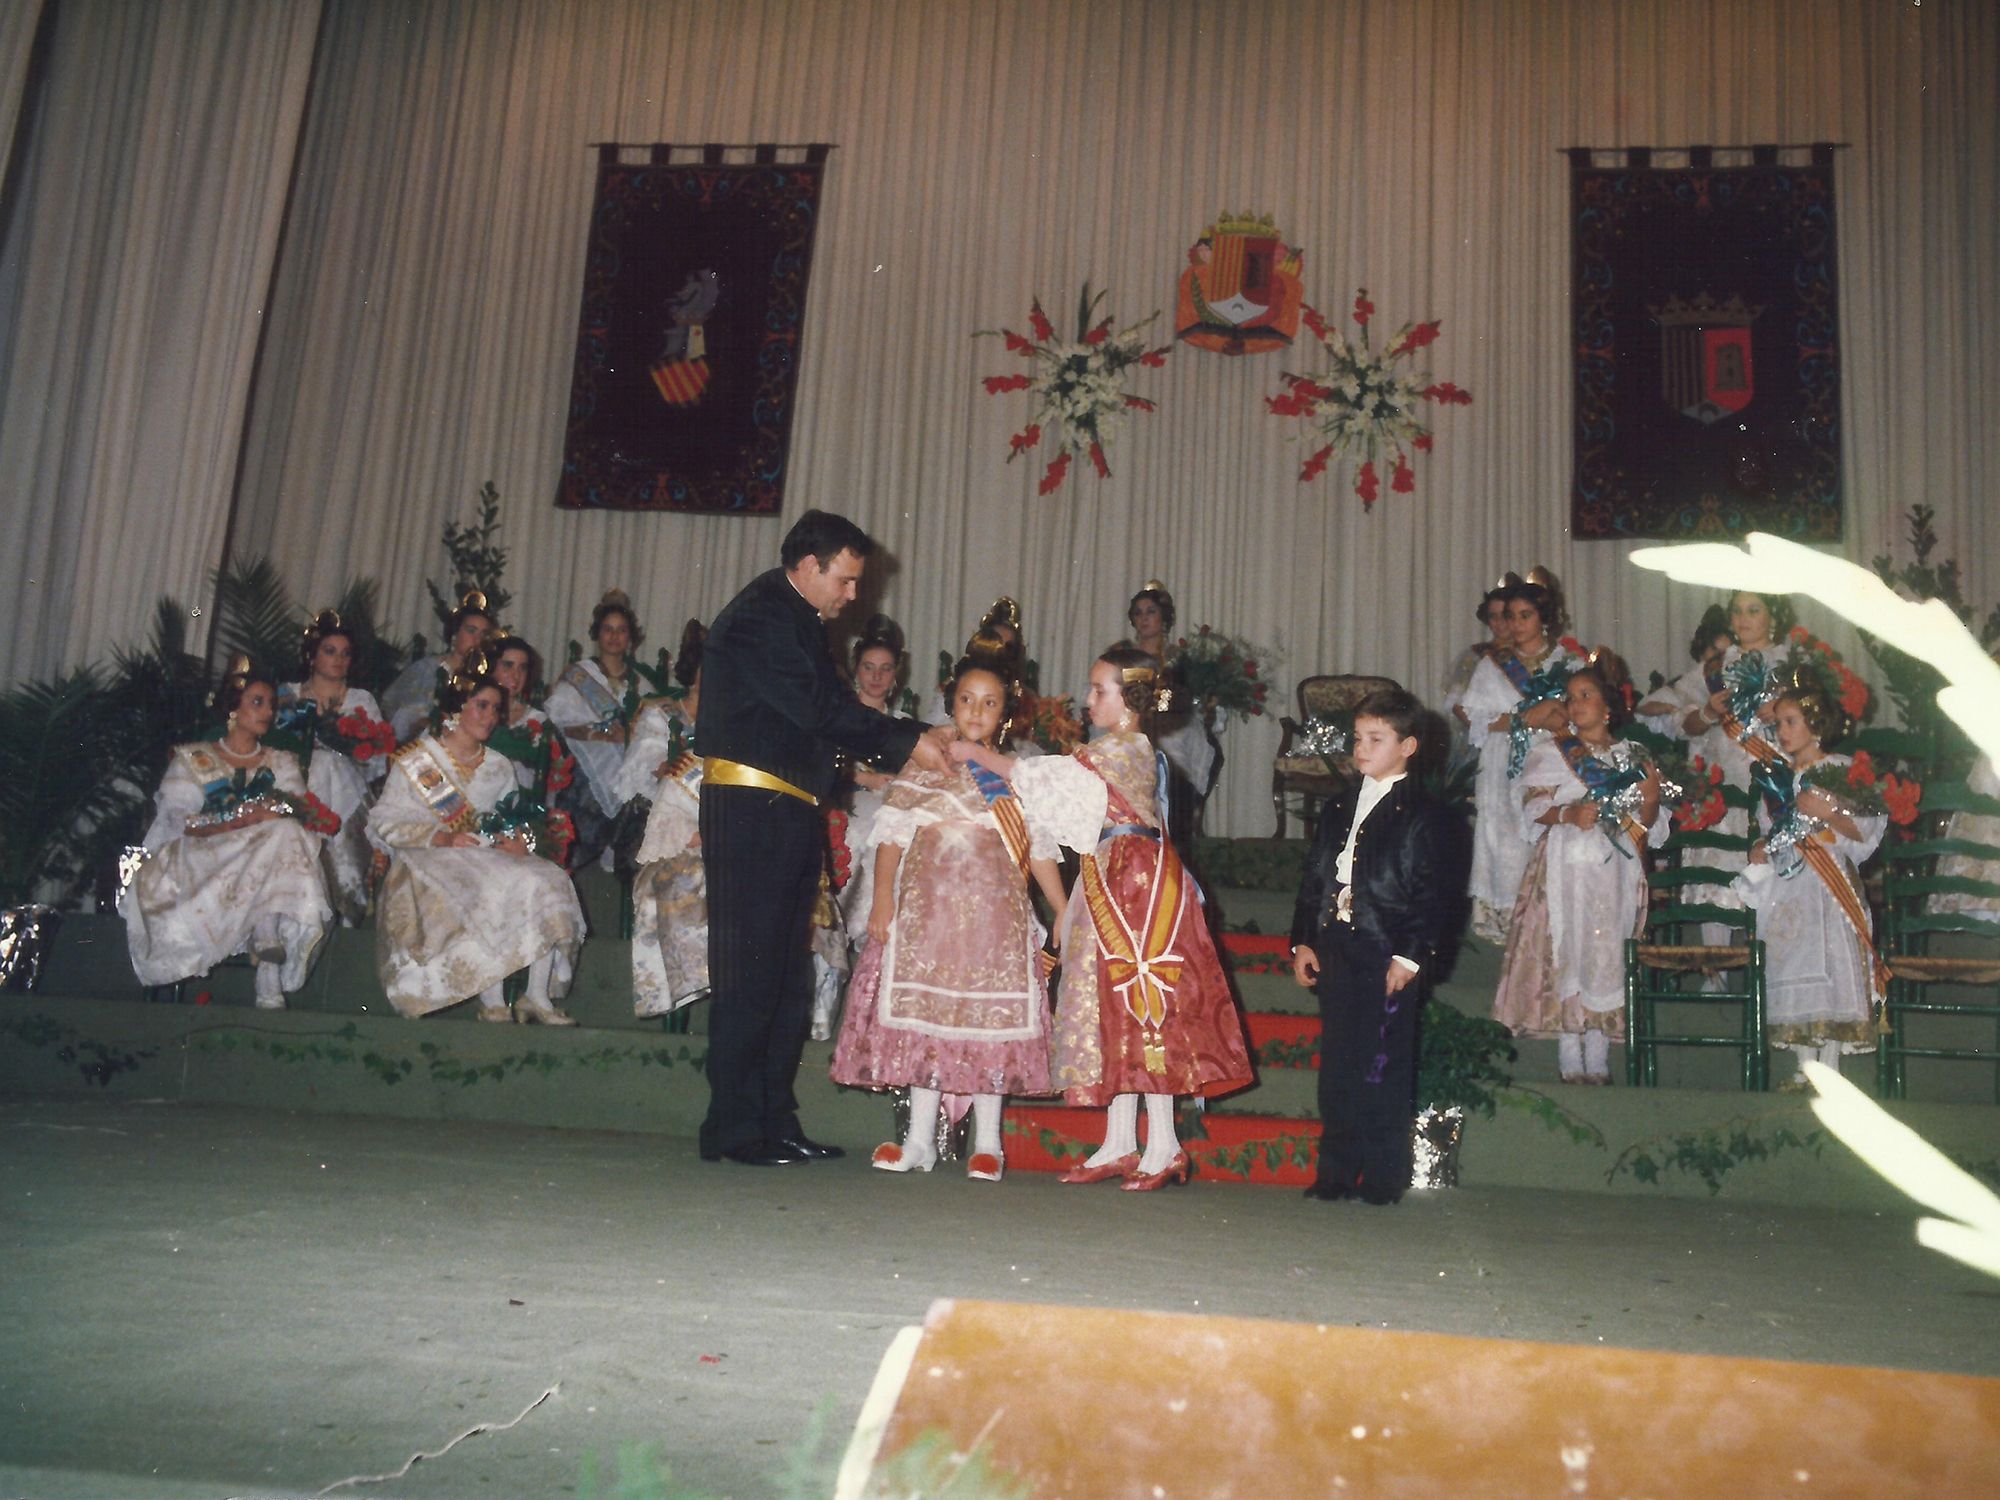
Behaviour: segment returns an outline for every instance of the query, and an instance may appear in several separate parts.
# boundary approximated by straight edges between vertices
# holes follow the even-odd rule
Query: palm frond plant
[[[254,558],[231,563],[214,577],[216,608],[211,626],[210,657],[223,664],[239,653],[248,656],[253,666],[281,683],[299,676],[299,652],[304,616],[275,566],[268,559]]]
[[[124,826],[143,805],[147,790],[131,776],[131,758],[137,737],[132,719],[95,668],[84,667],[52,680],[23,683],[0,696],[0,906],[40,901],[59,906],[70,906],[95,875],[94,850],[103,831]]]

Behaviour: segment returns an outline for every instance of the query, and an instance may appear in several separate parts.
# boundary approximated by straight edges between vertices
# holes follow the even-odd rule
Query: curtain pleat
[[[56,11],[46,82],[0,258],[7,307],[0,328],[0,559],[0,682],[92,659],[148,633],[155,598],[169,592],[197,610],[222,548],[254,360],[310,71],[319,6],[242,0],[187,0],[165,7],[116,0],[63,0]]]
[[[42,18],[45,0],[0,0],[0,170],[4,168],[10,157],[27,82],[27,74],[35,37]]]
[[[2000,386],[2000,166],[1991,88],[2000,60],[1993,8],[1824,0],[1290,0],[1223,6],[1180,0],[817,0],[329,0],[244,455],[237,549],[270,554],[311,604],[359,573],[379,578],[390,622],[433,631],[422,583],[446,567],[437,532],[490,477],[503,491],[514,624],[557,660],[605,587],[626,587],[659,642],[774,560],[783,521],[557,512],[551,504],[559,467],[597,141],[832,141],[803,346],[786,509],[844,509],[886,544],[870,598],[906,625],[919,682],[996,593],[1018,596],[1046,687],[1081,687],[1092,655],[1123,632],[1125,599],[1149,575],[1171,584],[1184,630],[1206,621],[1281,651],[1280,690],[1313,671],[1381,671],[1427,694],[1472,627],[1477,594],[1501,570],[1546,562],[1566,581],[1578,635],[1670,672],[1707,596],[1626,566],[1627,545],[1569,541],[1568,146],[1838,140],[1848,556],[1897,552],[1904,508],[1928,502],[1975,599],[1996,594],[1995,445],[1982,442],[1983,396]],[[1226,358],[1185,348],[1132,383],[1161,410],[1131,419],[1109,452],[1112,480],[1076,473],[1055,497],[1037,496],[1040,461],[1002,462],[1026,401],[983,394],[977,379],[1018,363],[974,330],[1022,324],[1034,294],[1065,325],[1087,281],[1124,324],[1161,309],[1164,343],[1187,245],[1222,210],[1269,212],[1304,253],[1307,296],[1333,317],[1366,285],[1384,322],[1441,317],[1430,368],[1474,392],[1474,406],[1442,412],[1413,497],[1389,495],[1364,514],[1344,464],[1300,486],[1301,447],[1263,407],[1289,357]],[[1278,733],[1271,719],[1232,727],[1211,829],[1244,834],[1269,828],[1266,767]],[[115,618],[73,617],[17,663],[118,635]],[[78,597],[102,599],[101,561],[79,547]],[[110,427],[132,413],[76,400]],[[208,505],[174,488],[147,505]]]

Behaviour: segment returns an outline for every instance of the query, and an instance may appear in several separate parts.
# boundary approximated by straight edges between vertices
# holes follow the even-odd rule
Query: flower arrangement
[[[1155,402],[1124,390],[1124,374],[1134,366],[1161,368],[1172,346],[1147,348],[1141,331],[1154,319],[1115,334],[1113,318],[1097,316],[1105,293],[1092,294],[1087,283],[1080,294],[1075,341],[1059,341],[1054,327],[1035,299],[1031,304],[1031,339],[1009,330],[982,330],[976,336],[1002,336],[1009,351],[1034,361],[1032,373],[986,376],[982,384],[989,395],[1025,390],[1031,394],[1031,421],[1010,439],[1009,461],[1040,446],[1046,429],[1055,436],[1059,451],[1046,467],[1038,493],[1049,496],[1063,485],[1073,458],[1087,456],[1101,479],[1111,477],[1104,450],[1129,411],[1153,412]]]
[[[1857,723],[1867,717],[1872,707],[1871,694],[1867,683],[1849,668],[1830,644],[1811,635],[1804,627],[1794,626],[1787,635],[1785,664],[1779,676],[1794,682],[1817,678],[1827,687],[1848,717]]]
[[[322,715],[315,726],[319,745],[345,755],[360,763],[393,753],[395,746],[394,730],[386,723],[359,710],[330,720]]]
[[[853,856],[847,841],[849,816],[843,809],[829,807],[826,811],[830,864],[830,886],[833,891],[841,891],[851,877]]]
[[[1213,630],[1203,623],[1192,637],[1183,637],[1177,642],[1171,665],[1179,685],[1196,704],[1246,719],[1264,714],[1269,687],[1260,677],[1260,660],[1268,665],[1274,655],[1242,640]]]
[[[1675,809],[1672,819],[1676,831],[1696,834],[1718,825],[1728,812],[1722,794],[1724,778],[1721,766],[1710,764],[1698,754],[1689,763],[1684,776],[1677,778],[1685,788],[1684,796]]]
[[[1040,695],[1029,692],[1022,694],[1021,709],[1012,726],[1016,739],[1024,735],[1050,754],[1067,755],[1084,741],[1084,729],[1075,712],[1072,695]]]
[[[1376,309],[1364,288],[1356,295],[1351,314],[1360,334],[1353,341],[1308,305],[1301,317],[1329,355],[1329,367],[1319,374],[1284,374],[1285,392],[1265,399],[1272,416],[1302,419],[1322,443],[1301,466],[1300,482],[1314,481],[1337,455],[1362,454],[1354,491],[1368,509],[1380,498],[1381,477],[1376,463],[1392,461],[1388,486],[1393,493],[1414,493],[1413,454],[1432,450],[1433,434],[1422,418],[1421,402],[1463,406],[1473,399],[1468,391],[1410,368],[1409,360],[1439,337],[1441,322],[1404,323],[1378,354],[1372,347],[1369,328]]]
[[[1918,781],[1891,773],[1881,779],[1881,795],[1891,824],[1902,830],[1913,830],[1920,813],[1923,788]]]
[[[1799,789],[1811,788],[1824,792],[1850,812],[1868,816],[1884,815],[1887,809],[1870,755],[1864,751],[1856,753],[1849,765],[1842,766],[1829,759],[1818,761],[1799,775]]]

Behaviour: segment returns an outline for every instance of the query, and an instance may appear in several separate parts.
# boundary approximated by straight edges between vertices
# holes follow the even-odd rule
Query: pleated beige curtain
[[[1902,508],[1928,501],[1977,598],[2000,594],[1984,401],[2000,384],[2000,142],[1990,98],[2000,40],[1993,8],[1824,0],[1315,0],[1222,6],[1185,0],[817,0],[433,0],[329,0],[243,460],[238,550],[273,555],[309,603],[373,574],[400,629],[430,628],[422,578],[444,571],[436,532],[490,477],[504,492],[515,624],[557,659],[607,585],[627,587],[659,641],[687,615],[708,616],[775,553],[782,522],[554,511],[596,141],[834,141],[802,353],[787,510],[818,504],[851,512],[887,543],[879,602],[908,627],[919,679],[996,592],[1020,597],[1046,686],[1080,685],[1092,654],[1122,632],[1126,596],[1153,574],[1174,587],[1185,629],[1205,620],[1283,651],[1280,687],[1316,670],[1380,670],[1427,692],[1470,630],[1476,593],[1500,569],[1546,561],[1567,580],[1579,634],[1670,670],[1705,597],[1624,565],[1626,546],[1568,541],[1567,146],[1842,140],[1839,192],[1849,556],[1895,551]],[[1414,497],[1389,496],[1364,515],[1344,467],[1301,487],[1298,448],[1262,406],[1288,361],[1180,353],[1135,383],[1161,410],[1131,422],[1109,455],[1115,478],[1037,497],[1038,465],[1001,463],[1024,400],[984,396],[977,379],[1011,362],[973,330],[1023,322],[1031,295],[1065,310],[1088,281],[1127,323],[1170,305],[1186,246],[1219,210],[1270,211],[1305,254],[1307,294],[1331,313],[1367,285],[1383,319],[1442,317],[1432,368],[1475,392],[1475,405],[1444,414]],[[1211,828],[1244,834],[1269,828],[1265,769],[1277,732],[1268,719],[1233,728]],[[105,557],[77,547],[78,598],[102,598]],[[108,636],[95,617],[17,661]]]
[[[255,354],[310,73],[318,3],[194,0],[155,5],[118,0],[62,0],[56,9],[45,86],[24,150],[0,273],[0,487],[0,682],[91,659],[148,633],[155,598],[169,592],[197,609],[222,546]]]
[[[0,0],[0,169],[9,158],[23,100],[33,44],[43,11],[43,0]]]

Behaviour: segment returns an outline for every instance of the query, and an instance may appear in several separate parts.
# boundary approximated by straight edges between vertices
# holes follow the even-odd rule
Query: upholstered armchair
[[[1312,725],[1337,724],[1350,734],[1353,708],[1372,691],[1400,686],[1394,680],[1377,676],[1345,674],[1309,676],[1297,685],[1298,717],[1282,717],[1283,738],[1272,771],[1272,794],[1276,820],[1275,837],[1285,837],[1289,796],[1299,800],[1299,816],[1309,836],[1317,819],[1319,806],[1338,794],[1358,778],[1350,756],[1346,752],[1320,753],[1306,749]]]

